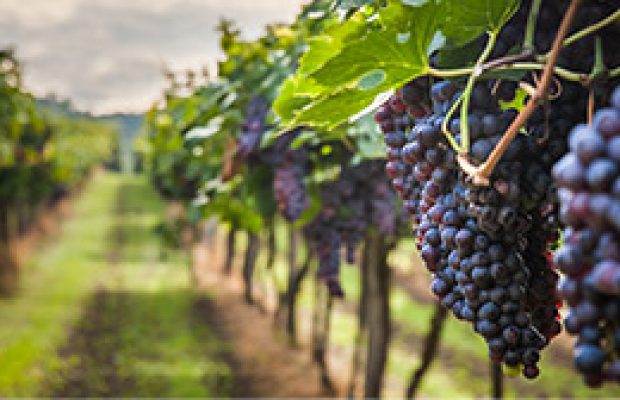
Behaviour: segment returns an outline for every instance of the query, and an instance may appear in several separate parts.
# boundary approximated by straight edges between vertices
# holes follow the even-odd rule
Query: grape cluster
[[[495,168],[488,187],[477,186],[456,166],[454,153],[442,137],[440,127],[461,92],[455,83],[442,80],[431,87],[429,101],[428,79],[420,78],[411,82],[377,111],[376,120],[382,127],[388,149],[386,170],[416,225],[415,231],[421,256],[434,276],[432,290],[457,318],[471,321],[476,331],[487,340],[491,358],[511,366],[522,366],[522,374],[530,379],[538,375],[539,352],[560,330],[558,307],[562,304],[556,289],[559,278],[550,260],[562,226],[559,216],[558,191],[551,174],[552,166],[566,153],[568,133],[571,127],[584,120],[588,93],[579,85],[557,80],[553,102],[538,109],[530,118],[524,128],[528,135],[517,135]],[[478,83],[471,94],[467,125],[471,144],[469,158],[475,166],[485,161],[517,114],[515,110],[501,110],[497,100],[510,101],[514,96],[517,85],[511,81],[493,80]],[[535,51],[542,54],[550,48],[569,1],[542,4],[534,36]],[[524,31],[531,2],[526,0],[500,33],[490,59],[506,55],[523,42]],[[559,61],[560,65],[576,70],[590,71],[593,64],[594,40],[588,38],[564,52]],[[618,5],[608,1],[594,1],[584,4],[572,28],[574,32],[616,11]],[[604,40],[603,52],[607,66],[618,65],[617,40]],[[461,122],[458,117],[447,122],[449,129],[459,143]],[[567,180],[584,179],[572,164],[565,173]],[[599,33],[607,39],[618,35],[618,27],[609,26]],[[600,175],[611,174],[611,162],[597,167]],[[603,86],[594,90],[597,101],[609,95]],[[610,205],[597,198],[599,211]],[[604,245],[614,247],[614,243],[607,234]],[[616,188],[620,194],[620,179]],[[533,78],[525,77],[533,85]],[[620,363],[614,367],[620,372]]]
[[[309,205],[309,201],[304,180],[308,167],[306,148],[294,149],[289,148],[293,141],[301,132],[300,128],[292,129],[278,136],[270,146],[261,149],[260,145],[264,134],[267,128],[265,122],[266,117],[269,110],[268,104],[262,96],[255,96],[250,101],[247,107],[245,121],[237,148],[237,155],[243,159],[253,168],[258,164],[269,166],[273,172],[273,192],[279,210],[287,221],[296,221]]]
[[[537,54],[543,54],[549,51],[556,35],[564,14],[570,3],[570,0],[558,0],[551,2],[541,2],[534,30],[534,47],[533,51]],[[524,39],[528,16],[532,4],[531,0],[521,1],[520,7],[508,22],[501,30],[489,59],[498,58],[514,52],[522,45]],[[578,40],[563,49],[557,61],[557,65],[576,71],[587,73],[591,71],[594,64],[595,54],[595,35],[589,35]],[[590,0],[581,4],[578,12],[571,25],[568,36],[601,20],[617,11],[619,4],[617,0]],[[603,56],[605,64],[610,67],[617,66],[620,59],[620,42],[614,39],[620,34],[620,29],[618,25],[611,24],[597,31],[597,36],[601,38]],[[484,36],[478,39],[481,47],[486,43],[487,38]]]
[[[607,380],[619,382],[620,378],[620,86],[612,93],[612,107],[597,111],[591,125],[577,125],[572,131],[569,138],[570,151],[554,166],[553,173],[560,188],[561,217],[567,226],[564,235],[564,243],[555,256],[556,263],[565,276],[560,285],[560,293],[571,308],[565,320],[566,331],[579,337],[575,349],[575,366],[583,374],[587,385],[596,386]]]
[[[479,228],[492,240],[511,244],[522,258],[525,267],[523,271],[528,281],[526,285],[528,292],[524,298],[534,326],[548,340],[559,334],[558,312],[559,298],[554,290],[558,277],[549,264],[550,252],[558,238],[559,222],[557,216],[557,191],[553,184],[550,172],[551,164],[564,153],[563,137],[568,130],[560,126],[553,126],[553,133],[545,132],[548,122],[532,120],[527,126],[528,135],[519,135],[512,142],[495,168],[488,187],[474,186],[463,173],[459,176],[461,184],[467,188],[466,205],[472,217],[476,219]],[[471,152],[472,163],[477,164],[485,161],[517,113],[513,110],[502,111],[492,99],[489,86],[478,86],[472,95],[472,112],[468,119],[469,132],[472,143]],[[452,130],[458,132],[459,119],[452,121]]]
[[[392,182],[393,187],[402,196],[404,206],[412,215],[416,215],[422,193],[422,189],[415,175],[426,176],[431,173],[432,166],[423,159],[426,155],[425,147],[414,149],[410,148],[407,150],[410,158],[415,151],[416,157],[420,158],[420,163],[415,164],[403,162],[403,146],[407,142],[406,131],[413,126],[415,119],[422,118],[431,112],[430,100],[428,94],[428,88],[429,82],[427,78],[419,78],[406,85],[375,114],[375,119],[380,125],[384,133],[384,138],[388,147],[386,171]],[[428,156],[434,160],[434,151],[430,151]],[[428,138],[427,143],[435,140],[435,138]]]
[[[238,143],[237,153],[241,158],[246,159],[256,152],[258,151],[263,136],[265,132],[265,119],[269,109],[269,105],[265,98],[261,96],[254,96],[249,102],[246,111],[245,118],[245,122],[243,126],[242,133]]]
[[[357,245],[363,238],[368,228],[373,225],[381,235],[395,235],[398,224],[397,201],[395,192],[391,188],[383,171],[383,162],[368,160],[344,169],[337,180],[322,185],[320,189],[321,201],[321,209],[311,222],[304,227],[305,236],[313,246],[318,256],[319,264],[318,275],[327,285],[332,295],[343,296],[339,281],[340,255],[341,248],[345,248],[347,261],[351,263],[355,262],[355,250]]]
[[[274,195],[278,205],[279,210],[287,221],[294,221],[298,219],[306,208],[309,206],[309,202],[304,181],[306,171],[303,153],[295,151],[288,151],[283,154],[280,162],[275,166],[273,184]]]
[[[294,149],[290,146],[298,136],[302,129],[296,128],[285,132],[277,137],[270,146],[261,150],[258,155],[261,161],[271,166],[273,170],[273,190],[278,209],[285,219],[291,222],[297,220],[310,204],[304,180],[306,175],[309,170],[309,160],[306,146]]]
[[[457,318],[471,322],[477,332],[487,340],[491,358],[511,366],[523,365],[523,375],[531,379],[538,375],[539,352],[560,329],[555,288],[558,277],[548,263],[546,243],[556,238],[556,226],[549,220],[549,208],[555,199],[549,193],[551,178],[543,173],[545,162],[526,154],[525,148],[545,146],[520,136],[502,159],[491,179],[491,186],[481,188],[473,185],[465,174],[459,172],[454,153],[443,136],[441,128],[447,113],[461,93],[457,84],[442,80],[430,88],[431,113],[412,119],[410,131],[405,127],[398,141],[393,138],[400,128],[392,121],[403,116],[392,116],[397,113],[398,95],[380,109],[376,118],[384,130],[389,159],[386,168],[394,186],[403,196],[408,210],[417,224],[416,231],[421,257],[434,277],[431,289]],[[502,111],[490,91],[491,83],[483,83],[475,87],[471,100],[472,113],[468,115],[469,134],[472,141],[471,154],[473,163],[484,161],[514,117],[514,110]],[[460,120],[454,119],[448,125],[459,141]],[[528,188],[536,180],[537,190]],[[419,94],[418,100],[429,95]],[[545,153],[537,148],[537,154]]]

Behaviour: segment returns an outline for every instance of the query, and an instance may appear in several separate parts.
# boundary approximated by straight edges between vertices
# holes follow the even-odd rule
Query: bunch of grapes
[[[273,190],[278,209],[282,215],[287,221],[292,222],[298,219],[305,210],[310,206],[310,202],[306,188],[305,178],[309,170],[309,160],[306,147],[302,147],[297,149],[292,149],[291,144],[301,131],[300,129],[294,129],[284,133],[276,138],[272,145],[261,152],[261,159],[272,167],[273,171]]]
[[[564,243],[556,255],[556,263],[565,276],[560,286],[560,292],[571,308],[565,322],[566,331],[578,336],[575,352],[575,366],[584,375],[587,385],[596,386],[607,380],[619,382],[620,377],[620,85],[613,93],[611,100],[612,107],[597,111],[591,125],[577,125],[571,132],[569,141],[570,151],[555,166],[553,171],[555,179],[560,187],[561,216],[567,227],[564,233]]]
[[[332,295],[339,296],[343,295],[339,281],[340,257],[341,249],[345,248],[347,261],[351,263],[355,262],[356,245],[362,241],[367,230],[373,225],[381,235],[395,235],[398,224],[397,199],[387,180],[383,171],[383,162],[368,160],[356,165],[345,168],[336,181],[326,183],[320,187],[321,201],[321,209],[312,221],[304,227],[305,236],[314,247],[319,259],[318,275],[327,285]]]
[[[279,210],[288,221],[293,221],[297,220],[309,205],[309,201],[304,180],[306,171],[303,153],[295,151],[287,151],[282,155],[281,160],[274,168],[273,188],[275,198],[277,202]]]
[[[434,275],[432,290],[457,318],[470,321],[477,332],[486,339],[491,357],[510,366],[523,366],[523,374],[530,379],[538,375],[539,352],[559,330],[556,288],[557,277],[548,263],[546,244],[556,238],[553,224],[548,221],[548,202],[553,202],[548,193],[550,177],[535,178],[536,173],[544,170],[544,161],[526,156],[525,149],[528,139],[524,136],[517,139],[502,159],[491,179],[491,186],[481,188],[473,185],[465,174],[459,171],[454,154],[440,130],[447,113],[461,94],[459,86],[451,81],[441,81],[431,87],[432,113],[413,120],[411,130],[403,133],[404,139],[398,143],[392,140],[393,131],[384,129],[390,160],[385,168],[396,187],[410,203],[408,209],[414,218],[420,253],[427,267]],[[502,111],[490,90],[492,83],[484,82],[474,88],[470,104],[473,111],[468,116],[472,162],[477,163],[485,160],[515,115],[514,110]],[[449,124],[458,141],[460,121],[454,118]],[[541,179],[539,192],[526,189],[534,179]],[[384,115],[378,115],[383,127],[391,128]],[[412,189],[401,190],[401,182],[410,182]],[[384,114],[395,100],[391,100],[379,112]],[[546,142],[536,143],[528,145],[545,146]]]
[[[558,313],[559,299],[554,290],[558,277],[547,262],[558,239],[557,192],[550,174],[551,166],[564,152],[568,124],[561,121],[577,122],[581,114],[568,112],[560,108],[555,122],[533,118],[526,127],[528,135],[519,135],[510,145],[490,177],[491,183],[489,187],[477,187],[467,180],[465,175],[461,174],[461,182],[467,189],[467,207],[484,233],[494,240],[502,240],[506,243],[512,243],[525,262],[528,292],[524,297],[535,326],[548,341],[559,333]],[[477,113],[469,116],[470,135],[472,142],[471,157],[474,164],[479,164],[487,158],[516,114],[514,110],[501,111],[496,103],[487,101],[492,97],[488,87],[480,87],[481,96],[472,96],[472,108]],[[558,98],[558,104],[574,100],[569,96]],[[478,99],[484,99],[481,104]]]
[[[237,153],[241,158],[246,159],[258,151],[263,136],[265,132],[265,119],[269,109],[269,105],[266,100],[266,99],[261,96],[255,96],[250,101],[247,107],[245,117],[245,122],[243,126],[242,133],[238,143]]]
[[[298,136],[302,129],[296,128],[285,132],[277,137],[272,144],[272,145],[261,150],[258,154],[258,158],[263,162],[269,165],[273,170],[273,192],[277,203],[278,209],[287,221],[291,222],[297,220],[310,204],[304,180],[306,175],[309,170],[309,161],[307,153],[307,148],[304,146],[292,150],[291,145]]]
[[[260,145],[264,134],[267,128],[265,120],[269,110],[268,102],[262,96],[255,96],[250,101],[247,107],[245,121],[237,149],[237,155],[244,160],[252,167],[258,164],[267,165],[273,170],[273,190],[278,209],[287,221],[296,221],[309,205],[309,201],[304,180],[308,167],[307,153],[305,148],[295,150],[290,148],[292,142],[301,132],[300,128],[293,129],[283,133],[275,139],[271,146],[261,149]]]
[[[414,172],[428,174],[430,166],[425,164],[420,166],[414,171],[414,166],[403,162],[402,157],[403,146],[406,142],[406,131],[412,127],[415,119],[420,118],[430,113],[431,109],[428,93],[429,79],[421,78],[413,81],[406,85],[375,114],[375,120],[380,124],[385,136],[385,141],[388,147],[386,170],[394,188],[403,198],[403,205],[411,214],[415,215],[419,205],[421,194],[421,188],[414,176]],[[424,149],[420,149],[418,153],[423,154]]]
[[[586,119],[588,91],[577,84],[555,79],[552,97],[530,117],[523,129],[526,135],[517,135],[492,172],[489,186],[477,186],[457,165],[454,152],[443,137],[441,127],[444,121],[457,142],[461,142],[460,118],[445,121],[448,112],[462,93],[460,85],[450,81],[439,81],[429,89],[429,78],[418,78],[407,85],[378,110],[375,117],[383,130],[388,148],[386,171],[412,217],[421,257],[434,276],[432,290],[458,319],[468,320],[487,341],[491,358],[511,366],[522,366],[522,374],[531,379],[538,375],[539,352],[561,330],[558,308],[562,305],[556,288],[559,277],[553,268],[551,253],[557,245],[562,224],[559,215],[558,190],[551,173],[552,166],[566,153],[570,128]],[[516,116],[517,110],[500,108],[498,100],[510,101],[515,97],[517,83],[501,80],[477,82],[471,94],[467,125],[471,145],[468,156],[472,165],[479,165],[486,160]],[[543,3],[539,12],[534,38],[534,52],[541,54],[549,50],[569,1],[563,0],[557,3]],[[522,44],[531,1],[525,1],[501,32],[491,54],[491,59],[504,56]],[[594,64],[595,40],[591,38],[569,46],[557,63],[572,70],[589,72]],[[600,0],[585,3],[577,16],[571,33],[598,21],[617,10],[617,2]],[[610,25],[596,33],[602,38],[604,61],[609,67],[618,65],[618,42],[610,39],[619,34],[617,26]],[[560,184],[584,179],[584,171],[563,160],[559,165],[567,165]],[[593,206],[600,213],[609,211],[610,203],[597,196]],[[604,82],[593,91],[597,102],[609,96]],[[603,235],[605,242],[597,247],[616,248],[610,235]],[[571,317],[569,331],[579,325],[576,317]],[[586,207],[581,193],[575,201],[579,201],[575,207]],[[601,174],[613,175],[608,161]],[[524,80],[535,86],[535,77],[526,76]],[[584,236],[592,240],[592,228],[588,227]],[[576,282],[561,287],[577,290]],[[565,259],[569,258],[562,249],[558,254]],[[611,369],[620,371],[620,362]],[[580,254],[594,251],[582,248]],[[614,211],[620,216],[620,205]],[[438,56],[432,62],[442,62]],[[616,189],[620,194],[620,179]],[[458,108],[453,115],[461,115]]]

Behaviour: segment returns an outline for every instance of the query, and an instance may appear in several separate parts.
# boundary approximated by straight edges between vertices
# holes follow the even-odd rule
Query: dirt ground
[[[222,263],[221,245],[216,244],[211,246],[206,245],[198,246],[193,250],[194,264],[198,277],[200,289],[210,292],[207,309],[212,312],[208,318],[216,329],[220,330],[234,351],[231,355],[236,377],[232,395],[236,397],[329,397],[335,395],[324,390],[321,385],[318,369],[312,362],[309,350],[302,345],[298,348],[291,348],[283,336],[279,335],[269,310],[269,301],[258,291],[257,297],[262,300],[263,306],[250,306],[243,300],[243,290],[241,278],[237,275],[225,276],[217,269]]]

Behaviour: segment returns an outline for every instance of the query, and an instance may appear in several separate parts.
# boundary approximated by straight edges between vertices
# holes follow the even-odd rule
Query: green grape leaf
[[[322,64],[317,68],[318,62],[314,63],[314,68],[300,68],[296,77],[286,83],[274,109],[288,126],[306,125],[332,129],[363,111],[381,94],[427,72],[429,65],[429,56],[431,45],[435,46],[437,42],[437,31],[441,13],[437,12],[442,6],[433,1],[418,7],[405,6],[396,0],[391,0],[387,6],[379,11],[379,17],[385,28],[366,29],[365,34],[353,40],[349,36],[345,44],[340,36],[337,41],[343,46],[333,57],[321,59]],[[350,22],[346,21],[334,32],[351,32],[355,29],[344,29]],[[313,89],[304,96],[295,90],[295,86]],[[313,96],[312,100],[307,99],[309,95]],[[306,65],[310,58],[305,59]]]
[[[329,60],[338,54],[342,49],[346,43],[362,35],[367,28],[367,24],[361,15],[357,14],[343,23],[338,23],[334,22],[326,27],[323,34],[309,38],[306,42],[309,47],[299,60],[299,68],[298,73],[302,75],[306,75],[315,71],[324,65]]]
[[[203,217],[207,218],[216,214],[222,221],[226,221],[236,226],[254,233],[258,233],[263,225],[263,220],[260,214],[247,204],[241,200],[229,195],[228,193],[223,193],[216,196],[203,207]]]
[[[346,121],[352,116],[358,113],[373,102],[378,93],[374,90],[366,91],[359,89],[346,89],[339,92],[329,95],[301,110],[293,121],[293,125],[310,125],[330,130],[342,123]]]
[[[279,90],[279,94],[272,106],[275,113],[284,121],[291,121],[295,116],[296,112],[314,100],[308,94],[312,91],[311,86],[311,80],[307,79],[301,82],[298,76],[291,76],[283,83]]]
[[[472,41],[486,31],[499,31],[518,9],[522,0],[450,0],[445,2],[445,19],[442,25],[442,33],[446,36],[449,41],[458,45],[463,45]]]
[[[520,0],[387,0],[387,5],[379,9],[375,18],[367,20],[359,13],[337,26],[331,25],[321,35],[309,41],[309,50],[302,56],[297,74],[285,82],[275,103],[274,110],[281,118],[284,125],[288,127],[299,125],[315,126],[328,130],[369,110],[376,104],[380,95],[401,86],[410,80],[429,72],[430,54],[449,44],[454,47],[465,45],[486,31],[498,31],[518,8]]]
[[[326,87],[340,87],[357,81],[369,73],[383,72],[384,76],[384,82],[389,82],[394,75],[401,77],[403,73],[416,76],[426,71],[428,64],[427,50],[432,38],[422,43],[420,36],[413,35],[405,43],[398,40],[398,32],[386,30],[373,32],[362,38],[348,45],[335,57],[330,60],[321,68],[310,75],[319,84]]]
[[[335,39],[326,35],[312,37],[307,39],[306,42],[309,48],[302,56],[300,59],[299,73],[306,74],[315,71],[328,60],[337,54],[340,49]]]

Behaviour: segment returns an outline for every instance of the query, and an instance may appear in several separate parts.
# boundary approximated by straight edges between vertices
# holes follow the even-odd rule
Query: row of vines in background
[[[11,257],[8,244],[26,233],[41,213],[79,185],[94,166],[108,159],[116,133],[115,128],[83,117],[70,116],[63,111],[39,104],[36,99],[22,88],[20,67],[11,50],[2,50],[0,54],[0,260],[0,293],[9,294],[16,288],[17,268]]]
[[[486,341],[493,372],[493,396],[500,396],[502,371],[532,379],[538,377],[541,353],[562,329],[560,310],[563,298],[571,308],[564,328],[576,336],[575,365],[590,387],[620,380],[620,268],[617,194],[620,183],[616,137],[620,134],[620,89],[613,91],[620,80],[620,52],[618,46],[620,3],[609,0],[574,1],[508,0],[497,1],[316,0],[304,7],[294,24],[268,26],[265,36],[253,41],[244,40],[231,22],[222,20],[219,29],[224,60],[219,63],[217,76],[198,86],[172,81],[164,99],[147,114],[153,182],[165,197],[183,201],[191,224],[213,217],[230,228],[225,272],[230,270],[238,231],[249,234],[243,270],[247,301],[253,303],[253,272],[262,237],[267,237],[270,265],[274,250],[274,225],[283,219],[290,226],[288,288],[279,296],[282,309],[287,310],[287,332],[295,342],[295,305],[300,286],[311,270],[325,288],[316,292],[313,345],[315,362],[324,370],[324,384],[331,386],[324,359],[332,303],[345,295],[338,277],[342,260],[360,265],[359,332],[352,370],[364,369],[363,394],[370,397],[380,396],[390,340],[390,269],[387,262],[390,251],[413,231],[421,258],[433,277],[432,290],[438,302],[420,367],[413,375],[406,395],[413,396],[434,357],[446,313],[466,322]],[[352,379],[350,393],[355,393],[358,380]]]

